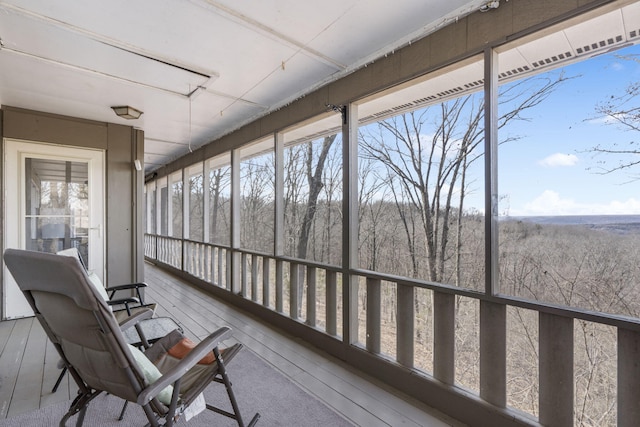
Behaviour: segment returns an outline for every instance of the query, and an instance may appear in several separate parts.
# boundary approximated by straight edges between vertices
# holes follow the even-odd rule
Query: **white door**
[[[16,248],[54,253],[74,246],[78,249],[88,269],[94,271],[104,282],[104,154],[102,150],[85,149],[15,140],[4,139],[5,227],[5,248]],[[3,289],[3,318],[10,319],[33,315],[32,310],[5,266]]]

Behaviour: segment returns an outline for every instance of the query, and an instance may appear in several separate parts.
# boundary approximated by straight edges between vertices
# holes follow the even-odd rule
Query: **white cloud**
[[[522,216],[526,215],[541,216],[572,215],[634,215],[640,212],[640,201],[634,198],[630,198],[624,201],[613,200],[605,204],[589,203],[581,203],[570,198],[562,198],[560,194],[552,190],[546,190],[528,204],[527,202],[522,210],[515,210],[510,213],[514,216]]]
[[[632,120],[631,117],[623,113],[614,113],[609,115],[605,115],[595,118],[588,120],[588,123],[595,125],[610,125],[626,121]]]
[[[611,68],[615,71],[622,71],[625,69],[624,65],[620,62],[614,62],[611,64]]]
[[[556,153],[549,156],[538,162],[541,166],[548,167],[556,167],[573,166],[578,163],[579,160],[577,156],[572,154]]]

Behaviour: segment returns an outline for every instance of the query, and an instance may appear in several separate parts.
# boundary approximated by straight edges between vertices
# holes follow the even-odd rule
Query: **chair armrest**
[[[167,386],[173,384],[185,374],[190,369],[194,366],[208,353],[218,346],[220,342],[224,340],[231,331],[229,327],[222,327],[208,336],[199,343],[178,363],[164,374],[155,382],[144,389],[138,396],[137,403],[141,405],[145,405],[155,397]]]
[[[134,297],[126,297],[128,298],[116,299],[111,299],[105,302],[110,306],[125,304],[135,304],[140,305],[140,301],[138,298]]]
[[[109,296],[109,298],[113,298],[117,291],[134,289],[136,295],[139,300],[140,304],[144,304],[144,303],[140,289],[149,286],[144,282],[125,284],[114,286],[108,287],[105,289]]]
[[[144,282],[138,282],[140,283],[135,283],[125,284],[114,286],[107,287],[106,290],[108,292],[131,289],[135,289],[147,287],[148,285]]]
[[[131,316],[131,312],[132,306],[131,308],[130,304],[135,304],[135,306],[143,306],[140,301],[140,298],[132,297],[127,297],[129,298],[115,299],[111,299],[106,303],[110,306],[120,305],[124,305],[128,315]]]
[[[124,331],[140,322],[140,321],[152,318],[154,313],[152,309],[143,309],[145,310],[140,310],[131,315],[123,322],[119,325],[121,330]]]

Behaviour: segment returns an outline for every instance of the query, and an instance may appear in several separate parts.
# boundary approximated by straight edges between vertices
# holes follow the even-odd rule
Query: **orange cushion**
[[[168,354],[176,358],[181,359],[185,357],[195,346],[196,344],[188,338],[185,337],[168,350]],[[212,363],[216,360],[213,352],[211,352],[208,354],[197,363],[207,365]]]

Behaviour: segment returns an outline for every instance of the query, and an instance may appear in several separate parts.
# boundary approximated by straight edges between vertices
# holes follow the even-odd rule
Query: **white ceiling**
[[[477,10],[486,0],[325,0],[316,2],[295,0],[110,0],[57,1],[43,0],[0,0],[0,104],[95,120],[132,125],[145,131],[145,173],[150,172],[202,145],[291,102],[315,89],[429,33],[455,19]],[[129,105],[143,111],[142,117],[134,122],[116,117],[110,106]]]
[[[0,0],[0,104],[88,119],[132,125],[145,131],[145,170],[146,174],[202,145],[228,133],[449,23],[489,3],[485,0],[324,0],[320,2],[293,0],[99,0],[67,1],[35,0]],[[501,51],[499,73],[504,80],[619,48],[640,41],[640,1],[598,17]],[[400,111],[401,107],[412,108],[481,88],[483,67],[473,60],[465,66],[403,90],[365,102],[359,110],[364,121]],[[116,117],[110,106],[129,105],[145,112],[139,120],[131,121]],[[333,124],[320,122],[313,125],[325,131]]]

